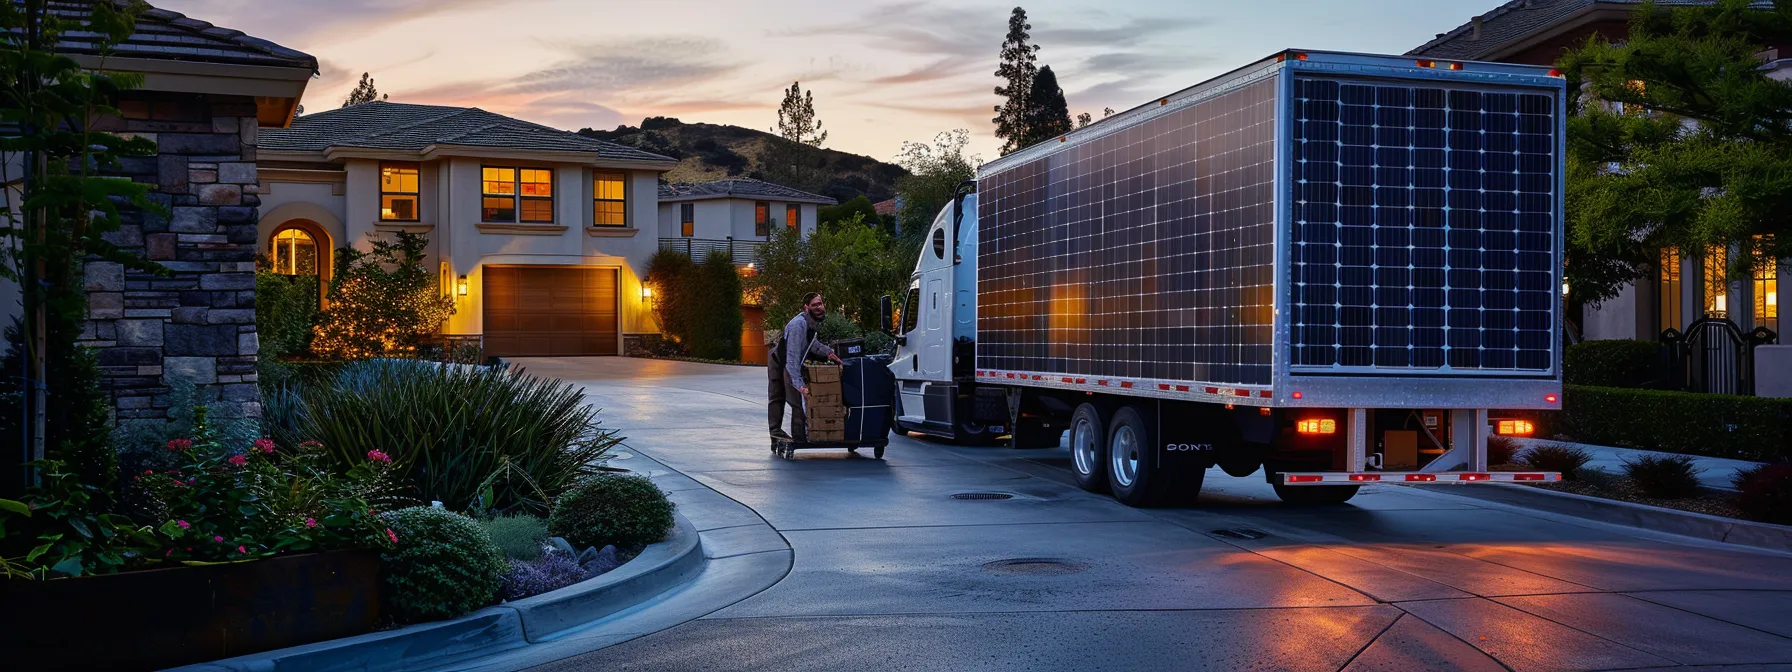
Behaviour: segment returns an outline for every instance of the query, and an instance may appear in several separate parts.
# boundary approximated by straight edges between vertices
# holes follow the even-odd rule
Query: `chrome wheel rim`
[[[1116,430],[1110,446],[1111,459],[1113,466],[1112,473],[1115,483],[1123,487],[1131,486],[1136,479],[1138,467],[1138,442],[1133,427],[1123,426]]]
[[[1099,468],[1096,449],[1097,432],[1093,422],[1084,418],[1077,421],[1074,428],[1072,441],[1073,453],[1073,462],[1079,474],[1088,475],[1095,475]]]

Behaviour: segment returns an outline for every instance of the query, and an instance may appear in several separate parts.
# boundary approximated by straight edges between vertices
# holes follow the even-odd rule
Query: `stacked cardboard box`
[[[841,373],[841,366],[833,364],[804,364],[804,376],[810,390],[804,401],[807,424],[807,441],[845,441],[845,424],[847,409],[844,403]]]

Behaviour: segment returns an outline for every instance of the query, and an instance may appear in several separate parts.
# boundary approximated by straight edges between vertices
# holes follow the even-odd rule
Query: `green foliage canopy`
[[[348,247],[338,249],[335,274],[329,290],[329,307],[323,311],[312,347],[320,355],[335,358],[358,358],[411,353],[422,339],[434,333],[443,321],[455,312],[453,298],[436,285],[434,274],[423,267],[427,240],[424,236],[400,231],[392,241],[370,237],[372,250],[364,251]]]

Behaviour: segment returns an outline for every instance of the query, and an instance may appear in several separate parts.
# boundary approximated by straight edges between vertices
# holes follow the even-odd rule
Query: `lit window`
[[[769,203],[759,202],[755,206],[755,235],[762,237],[769,235],[770,211]]]
[[[1664,332],[1669,329],[1682,330],[1685,326],[1681,298],[1682,284],[1679,248],[1670,246],[1664,248],[1660,251],[1657,270],[1658,274],[1658,296],[1659,330]]]
[[[270,254],[274,272],[286,275],[318,275],[318,252],[316,244],[311,235],[301,229],[287,228],[276,233],[272,238]]]
[[[791,228],[798,228],[801,222],[799,205],[786,205],[786,225]]]
[[[553,192],[553,170],[535,168],[482,167],[482,222],[497,222],[550,223],[554,221]]]
[[[683,237],[694,237],[694,204],[689,203],[685,203],[680,205],[681,215],[681,233]]]
[[[512,168],[483,167],[482,172],[482,222],[516,222],[516,170]]]
[[[1755,238],[1757,253],[1764,258],[1758,259],[1752,274],[1754,313],[1754,327],[1764,327],[1778,334],[1779,328],[1777,298],[1777,278],[1779,267],[1778,260],[1770,256],[1773,245],[1772,236],[1758,236]]]
[[[1724,318],[1728,316],[1729,304],[1728,249],[1724,246],[1707,246],[1704,262],[1704,287],[1703,298],[1705,314],[1709,317]]]
[[[595,172],[593,178],[594,218],[593,226],[606,226],[621,227],[626,226],[625,174],[617,172]]]
[[[419,185],[419,173],[417,164],[409,163],[382,163],[380,169],[381,221],[418,221]]]
[[[551,170],[526,168],[518,170],[518,191],[522,222],[535,223],[550,223],[554,221],[553,210],[553,178]]]

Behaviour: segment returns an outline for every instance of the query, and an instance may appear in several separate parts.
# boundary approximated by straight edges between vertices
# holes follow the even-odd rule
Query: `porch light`
[[[653,293],[650,285],[643,283],[641,286],[641,298],[644,302],[651,300]]]
[[[469,287],[468,276],[464,274],[458,275],[456,286],[458,296],[468,296],[469,292]]]

